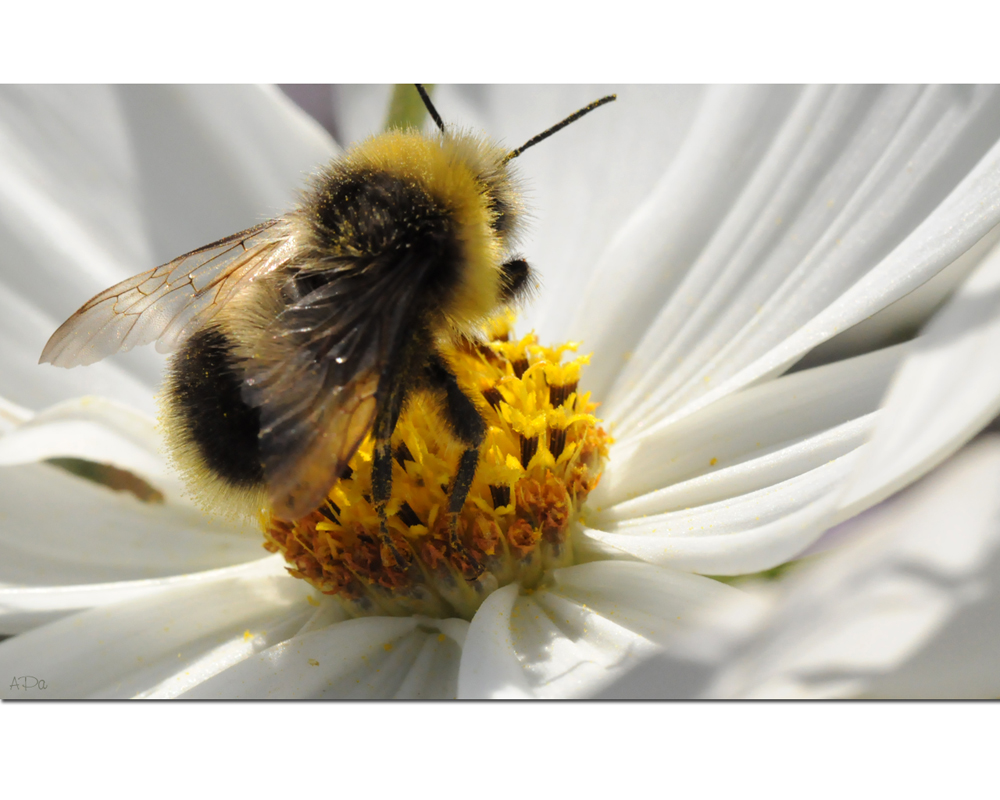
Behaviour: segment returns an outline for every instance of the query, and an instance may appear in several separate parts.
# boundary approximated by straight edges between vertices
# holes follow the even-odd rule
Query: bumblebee
[[[164,427],[171,454],[202,501],[209,507],[251,514],[264,507],[277,519],[298,520],[320,507],[368,432],[373,433],[372,498],[379,515],[383,562],[406,563],[389,538],[385,513],[392,481],[390,438],[408,398],[418,389],[436,397],[453,436],[464,448],[449,494],[450,546],[461,551],[455,526],[475,474],[486,426],[473,400],[464,393],[441,351],[442,343],[475,338],[482,321],[523,299],[533,282],[530,265],[514,251],[524,216],[521,192],[510,162],[528,148],[615,97],[597,100],[511,152],[477,134],[447,129],[422,86],[416,86],[439,132],[429,136],[412,129],[390,131],[367,139],[320,170],[294,211],[215,242],[113,286],[87,302],[51,336],[39,361],[63,367],[90,364],[117,352],[155,341],[159,351],[173,352],[162,396]]]

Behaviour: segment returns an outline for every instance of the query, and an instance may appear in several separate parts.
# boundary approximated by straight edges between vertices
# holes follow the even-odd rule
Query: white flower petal
[[[905,353],[905,344],[814,369],[794,373],[728,397],[673,425],[653,430],[641,437],[612,445],[608,467],[597,489],[591,495],[590,506],[605,507],[720,469],[765,456],[876,411],[890,379]]]
[[[0,670],[6,675],[31,675],[46,681],[45,698],[121,698],[152,695],[170,696],[202,681],[259,650],[293,634],[314,609],[305,601],[308,585],[279,575],[216,581],[197,587],[159,592],[151,596],[84,612],[0,643]],[[1,697],[19,696],[4,683],[0,687]]]
[[[114,491],[46,464],[32,464],[0,469],[0,584],[52,586],[129,580],[205,570],[257,559],[262,554],[259,534],[253,535],[183,504],[144,502],[125,492]]]
[[[1000,371],[997,367],[997,355],[1000,351],[1000,247],[994,234],[990,248],[975,271],[915,341],[892,384],[884,403],[883,422],[878,426],[864,462],[841,505],[837,518],[844,519],[875,503],[919,477],[956,450],[1000,412]]]
[[[615,376],[624,366],[623,358],[629,356],[728,214],[803,90],[795,87],[706,87],[694,98],[693,111],[680,125],[664,120],[668,130],[681,130],[683,138],[659,169],[649,169],[647,179],[655,179],[629,216],[613,228],[613,239],[594,255],[599,256],[584,295],[569,325],[569,335],[600,355],[587,370],[586,386],[606,397]]]
[[[125,405],[99,397],[83,397],[61,403],[40,412],[0,437],[0,466],[24,464],[55,458],[73,457],[115,466],[140,476],[162,492],[169,492],[172,499],[181,500],[183,487],[175,472],[169,469],[162,455],[162,445],[153,420]]]
[[[743,640],[725,662],[709,693],[714,696],[817,697],[866,695],[905,697],[995,697],[1000,691],[1000,652],[995,645],[1000,610],[997,605],[1000,556],[1000,438],[994,435],[974,444],[923,481],[854,522],[849,541],[759,591],[770,600],[771,612],[743,630]]]
[[[350,617],[339,602],[332,597],[321,595],[318,599],[312,596],[311,604],[318,604],[315,611],[298,632],[296,636],[302,636],[308,633],[326,628],[337,623],[345,621]]]
[[[523,594],[513,584],[492,593],[474,617],[465,644],[459,681],[459,696],[503,698],[530,697],[573,697],[590,695],[676,641],[681,643],[690,626],[697,623],[701,610],[739,593],[717,581],[633,562],[597,562],[553,571],[553,586]]]
[[[726,219],[692,265],[682,264],[683,277],[614,384],[605,412],[623,438],[654,425],[666,424],[761,378],[781,371],[811,348],[905,295],[957,259],[1000,221],[1000,147],[990,150],[998,135],[996,109],[1000,96],[994,89],[939,88],[841,89],[823,88],[804,90],[750,181],[741,188]],[[596,351],[595,360],[620,364],[621,352]]]
[[[22,633],[75,612],[141,598],[167,589],[198,585],[235,578],[250,578],[256,576],[286,575],[284,560],[279,556],[270,556],[258,560],[217,569],[160,578],[75,585],[49,585],[42,587],[0,587],[0,635]]]
[[[615,446],[608,471],[589,502],[598,511],[589,515],[579,543],[591,557],[614,557],[623,553],[657,564],[709,574],[729,575],[761,571],[790,559],[814,542],[828,525],[867,435],[878,416],[877,405],[908,346],[901,345],[814,369],[794,373],[731,396],[671,426],[652,431],[642,440]]]
[[[461,620],[435,620],[420,618],[369,617],[350,620],[293,638],[245,660],[185,694],[183,698],[356,699],[442,699],[456,697],[458,667],[468,623]]]
[[[487,697],[501,699],[529,698],[533,695],[530,677],[515,645],[514,608],[520,597],[518,586],[510,584],[495,591],[489,595],[477,611],[470,626],[463,655],[458,684],[459,696],[463,698]]]
[[[795,364],[795,370],[807,369],[898,343],[919,331],[938,312],[957,289],[979,265],[985,255],[1000,238],[999,225],[952,263],[916,289],[857,324],[841,332],[812,349]]]
[[[589,557],[614,557],[623,553],[652,563],[705,574],[734,575],[757,572],[785,562],[802,552],[822,534],[835,510],[845,480],[855,468],[860,451],[854,451],[820,467],[766,489],[693,509],[662,514],[620,525],[612,532],[584,528],[579,535],[579,551]]]
[[[0,434],[6,433],[33,418],[34,414],[31,410],[0,397]]]
[[[68,371],[37,366],[37,357],[51,332],[88,298],[115,282],[289,208],[304,174],[336,152],[325,132],[276,90],[257,87],[15,87],[0,90],[0,197],[6,212],[0,220],[0,247],[6,255],[0,271],[0,366],[4,367],[0,393],[19,404],[37,409],[80,394],[104,394],[152,414],[150,389],[158,380],[163,361],[150,347],[83,370]]]
[[[867,441],[879,417],[879,412],[873,412],[759,457],[727,466],[608,507],[588,508],[588,522],[595,527],[609,529],[613,526],[660,514],[703,506],[758,491],[797,477],[852,452]]]

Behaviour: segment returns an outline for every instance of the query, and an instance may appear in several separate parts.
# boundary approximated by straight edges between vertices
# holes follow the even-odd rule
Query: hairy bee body
[[[509,162],[525,150],[615,97],[603,97],[510,152],[473,133],[447,130],[422,87],[416,86],[440,132],[392,131],[370,138],[320,170],[294,211],[191,252],[103,291],[85,304],[52,335],[39,360],[66,367],[92,363],[116,352],[155,341],[159,350],[174,351],[161,397],[167,444],[197,498],[208,508],[247,515],[263,510],[281,519],[296,520],[320,507],[366,435],[373,434],[372,498],[381,520],[383,559],[405,561],[388,536],[385,514],[392,483],[390,437],[409,396],[417,389],[434,394],[454,438],[465,447],[449,494],[451,548],[461,551],[455,524],[476,471],[485,425],[474,400],[465,395],[442,352],[442,344],[476,336],[481,322],[524,296],[532,283],[529,265],[513,253],[523,217],[521,194]]]
[[[435,390],[427,368],[441,341],[475,334],[476,325],[526,290],[528,273],[523,261],[505,270],[522,210],[520,196],[508,169],[500,164],[505,151],[475,136],[426,136],[413,132],[391,132],[371,139],[322,170],[296,210],[281,222],[295,252],[282,266],[250,283],[208,322],[185,341],[171,363],[161,402],[172,455],[209,507],[249,513],[267,503],[266,461],[294,461],[300,444],[291,440],[283,451],[261,451],[261,407],[247,387],[262,364],[292,364],[300,357],[301,339],[293,330],[275,335],[274,323],[294,309],[307,318],[305,298],[321,296],[346,280],[355,283],[351,315],[372,317],[379,299],[366,284],[386,277],[396,284],[407,284],[406,301],[392,307],[402,341],[387,343],[378,381],[407,387],[402,403],[413,389]],[[340,386],[369,365],[350,365],[330,386]],[[376,391],[375,418],[392,393],[380,385]],[[335,266],[374,263],[349,275]],[[319,317],[336,309],[319,306]],[[314,319],[305,319],[306,327],[317,328]],[[328,370],[336,372],[336,357]]]

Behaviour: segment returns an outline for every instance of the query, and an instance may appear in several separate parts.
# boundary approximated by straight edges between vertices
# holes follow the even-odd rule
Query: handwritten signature
[[[20,676],[12,679],[9,689],[26,690],[36,689],[44,691],[47,687],[46,681],[32,676]]]

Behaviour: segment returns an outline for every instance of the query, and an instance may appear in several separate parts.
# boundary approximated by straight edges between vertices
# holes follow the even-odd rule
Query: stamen
[[[484,343],[477,340],[475,343],[475,349],[480,355],[492,363],[497,364],[502,363],[502,359],[487,346]]]
[[[400,442],[394,452],[394,458],[401,468],[405,469],[406,462],[415,460],[405,442]]]
[[[502,395],[496,387],[490,387],[483,390],[482,394],[493,409],[499,409],[499,406],[503,399]]]
[[[564,451],[566,440],[566,430],[558,428],[549,428],[549,437],[548,448],[554,459],[558,459]]]
[[[510,501],[510,487],[506,485],[490,485],[489,487],[493,504],[493,508],[495,509],[509,505]]]
[[[349,615],[421,615],[470,619],[492,590],[511,583],[534,588],[547,571],[574,563],[570,531],[588,494],[598,482],[610,439],[599,427],[589,394],[577,392],[580,372],[589,357],[572,355],[576,344],[542,347],[533,335],[515,341],[509,338],[510,320],[501,318],[486,325],[486,343],[460,342],[445,354],[465,392],[480,391],[486,402],[479,406],[488,430],[468,497],[456,520],[456,539],[452,539],[448,512],[450,487],[454,482],[462,450],[439,415],[439,407],[433,398],[416,393],[402,414],[391,443],[394,459],[404,468],[394,474],[392,495],[386,507],[389,536],[400,563],[382,553],[378,515],[371,501],[373,440],[366,438],[323,507],[294,523],[272,520],[265,527],[265,548],[284,554],[290,573],[338,600]]]
[[[408,502],[404,501],[401,506],[397,514],[402,521],[410,528],[422,524],[420,519],[411,507]]]
[[[531,460],[537,452],[538,446],[538,437],[527,437],[521,436],[521,451],[520,458],[522,466],[527,468]]]
[[[578,382],[573,382],[562,385],[550,385],[549,390],[549,396],[550,404],[555,408],[563,406],[568,398],[576,391]]]

